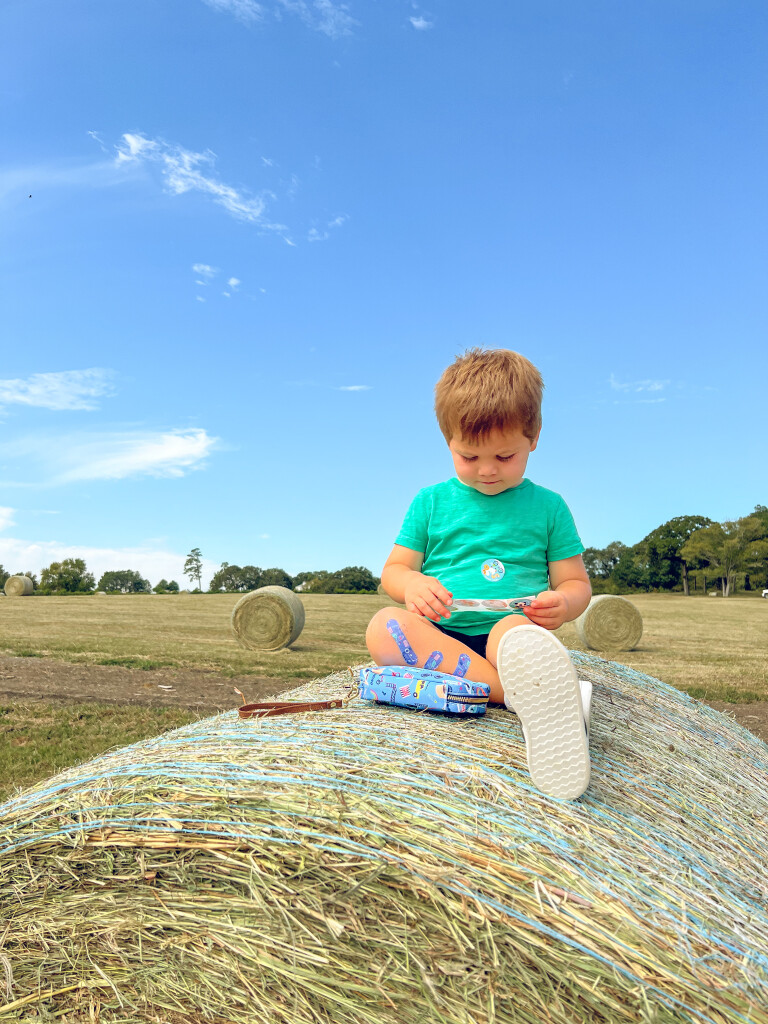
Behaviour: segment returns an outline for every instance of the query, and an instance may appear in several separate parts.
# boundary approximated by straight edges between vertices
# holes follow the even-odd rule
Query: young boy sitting
[[[523,355],[507,350],[474,349],[457,358],[437,382],[435,410],[454,462],[456,478],[421,489],[412,502],[381,577],[385,592],[406,606],[382,608],[370,622],[365,640],[376,664],[430,667],[490,685],[490,699],[518,713],[526,742],[529,772],[536,787],[549,795],[572,800],[583,793],[589,782],[588,722],[591,684],[579,681],[567,651],[551,631],[585,611],[592,593],[581,555],[584,549],[567,506],[558,494],[535,484],[524,476],[529,456],[537,447],[541,426],[542,379],[538,371]],[[536,595],[530,604],[509,614],[508,599]]]

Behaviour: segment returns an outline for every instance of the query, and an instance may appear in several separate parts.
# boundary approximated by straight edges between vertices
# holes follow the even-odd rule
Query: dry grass
[[[725,599],[686,598],[681,595],[634,595],[629,598],[643,615],[644,631],[637,650],[627,652],[598,651],[601,656],[617,660],[638,670],[657,677],[701,699],[740,702],[768,699],[768,600],[736,596]],[[569,648],[583,650],[572,624],[567,624],[557,633]]]
[[[363,637],[369,618],[388,601],[377,595],[302,595],[307,623],[296,644],[278,652],[252,652],[239,647],[232,634],[229,617],[239,595],[150,596],[7,599],[0,604],[4,652],[11,654],[35,655],[91,664],[123,664],[136,667],[163,666],[210,670],[229,675],[249,673],[277,678],[314,678],[368,659]],[[746,701],[768,698],[768,601],[738,596],[723,600],[664,595],[641,595],[630,598],[643,615],[644,631],[638,650],[630,652],[597,651],[708,700]],[[570,648],[582,649],[573,626],[567,624],[558,634]]]
[[[77,663],[100,664],[122,664],[131,667],[174,667],[215,671],[228,675],[253,674],[278,678],[311,679],[368,658],[363,638],[369,618],[387,602],[377,596],[318,595],[301,598],[306,610],[306,626],[294,646],[273,652],[256,652],[243,649],[234,638],[230,625],[231,611],[242,595],[225,594],[217,595],[39,597],[4,601],[0,607],[0,619],[3,629],[2,649],[6,654],[44,656]]]

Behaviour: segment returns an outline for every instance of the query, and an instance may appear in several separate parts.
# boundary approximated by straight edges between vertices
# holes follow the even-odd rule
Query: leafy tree
[[[293,578],[293,588],[296,589],[303,584],[307,584],[303,592],[312,592],[319,585],[331,575],[327,570],[318,570],[320,571],[302,572]]]
[[[240,566],[232,565],[225,561],[221,563],[221,567],[214,574],[210,582],[209,591],[213,593],[222,591],[231,592],[237,592],[241,589],[240,584],[240,576],[241,570]]]
[[[720,577],[722,595],[727,598],[732,587],[736,573],[760,568],[768,559],[768,542],[762,517],[752,515],[739,520],[712,524],[691,534],[681,550],[681,556],[689,563],[710,568]]]
[[[279,586],[291,589],[293,585],[293,580],[291,576],[281,568],[270,568],[263,571],[261,579],[261,586]]]
[[[12,574],[5,570],[1,564],[0,566],[0,588],[2,588],[9,577]]]
[[[164,594],[168,592],[168,581],[163,578],[152,588],[153,592],[157,594]]]
[[[583,556],[584,562],[588,575],[593,579],[609,579],[613,570],[618,563],[623,553],[628,550],[627,546],[619,541],[613,541],[605,549],[589,548],[585,549]]]
[[[639,544],[644,562],[644,583],[650,589],[671,589],[682,581],[684,594],[689,595],[688,578],[688,562],[681,554],[682,548],[694,532],[712,524],[712,520],[702,516],[678,516],[659,526],[644,538]]]
[[[173,580],[168,582],[166,589],[168,593],[179,593],[179,585],[177,581]]]
[[[41,571],[40,589],[45,593],[87,593],[93,591],[95,584],[94,576],[89,572],[83,559],[77,558],[70,558],[54,563]]]
[[[317,578],[311,582],[311,593],[355,593],[376,592],[380,580],[372,575],[367,568],[359,566],[349,566],[327,575],[322,579]]]
[[[98,583],[98,590],[108,593],[150,593],[150,582],[143,578],[140,573],[134,570],[126,569],[127,570],[108,571],[103,574]]]
[[[186,559],[183,571],[186,576],[193,582],[197,579],[197,589],[201,589],[202,567],[202,559],[201,550],[196,547],[191,550]]]

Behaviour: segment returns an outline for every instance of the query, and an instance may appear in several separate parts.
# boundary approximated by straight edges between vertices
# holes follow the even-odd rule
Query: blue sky
[[[566,496],[586,546],[636,541],[672,515],[703,514],[719,521],[748,513],[766,495],[766,214],[768,78],[765,61],[768,12],[759,0],[485,2],[376,0],[6,0],[0,12],[0,193],[2,281],[0,388],[0,562],[12,571],[41,568],[55,558],[81,555],[95,572],[128,567],[181,581],[184,555],[198,545],[211,572],[222,561],[299,571],[362,563],[378,573],[414,491],[451,475],[452,465],[432,413],[432,387],[445,365],[470,345],[514,348],[537,363],[546,381],[543,434],[527,475]]]

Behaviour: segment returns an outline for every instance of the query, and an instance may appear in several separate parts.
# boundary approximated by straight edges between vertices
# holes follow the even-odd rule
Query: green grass
[[[0,801],[13,795],[16,789],[47,778],[59,771],[117,747],[121,747],[183,725],[200,718],[200,714],[181,708],[157,708],[95,704],[53,704],[36,702],[0,705]]]
[[[302,598],[307,614],[306,627],[293,648],[273,653],[248,652],[236,646],[228,621],[236,595],[187,595],[163,597],[6,599],[0,606],[4,652],[15,655],[140,668],[174,667],[211,670],[227,676],[250,673],[277,678],[314,678],[368,659],[363,636],[371,615],[388,602],[377,596],[317,595]],[[698,698],[739,703],[768,699],[768,602],[738,596],[727,599],[701,599],[662,595],[641,595],[630,598],[642,613],[645,631],[637,650],[630,652],[596,652],[667,681]],[[0,799],[22,786],[47,778],[58,770],[101,753],[195,720],[200,714],[183,710],[94,704],[63,705],[37,702],[0,708]],[[567,624],[557,633],[568,647],[579,648],[574,626]]]

